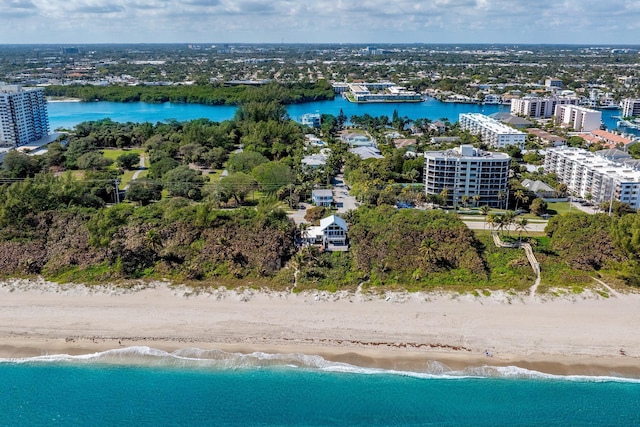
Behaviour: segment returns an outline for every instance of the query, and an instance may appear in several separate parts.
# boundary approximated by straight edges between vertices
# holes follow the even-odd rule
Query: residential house
[[[371,146],[363,146],[359,147],[356,147],[349,150],[352,153],[357,155],[363,159],[368,159],[372,158],[376,159],[380,159],[384,158],[379,149],[375,147]]]
[[[521,183],[523,187],[532,192],[539,198],[546,199],[555,198],[556,192],[553,188],[541,181],[537,180],[524,179]]]
[[[327,156],[323,154],[315,154],[307,156],[302,158],[301,162],[304,168],[311,169],[316,169],[326,166]]]
[[[332,190],[328,189],[317,189],[312,191],[312,203],[317,206],[321,206],[328,207],[333,203],[333,195]]]
[[[332,215],[322,219],[319,226],[313,226],[308,228],[303,232],[302,239],[303,244],[322,245],[323,249],[327,251],[348,251],[348,246],[347,237],[348,231],[348,227],[345,220],[336,215]]]

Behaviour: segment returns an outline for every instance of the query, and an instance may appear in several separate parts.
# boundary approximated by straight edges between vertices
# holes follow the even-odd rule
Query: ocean
[[[233,118],[236,110],[235,106],[209,106],[194,104],[172,104],[120,103],[99,101],[101,102],[52,102],[48,104],[50,126],[52,130],[63,128],[69,129],[81,122],[109,118],[118,122],[143,122],[148,121],[154,123],[171,119],[182,121],[204,118],[219,122]],[[289,105],[287,111],[292,119],[299,121],[303,114],[316,112],[337,115],[341,109],[348,116],[369,114],[376,117],[384,115],[391,117],[396,109],[400,116],[405,116],[411,119],[426,118],[433,120],[444,118],[456,123],[459,113],[475,112],[489,115],[500,111],[509,112],[509,106],[447,103],[431,98],[419,103],[390,103],[354,104],[338,96],[335,100]],[[609,129],[615,129],[618,123],[615,117],[621,113],[617,110],[603,110],[603,121]]]
[[[462,372],[451,372],[439,364],[426,364],[423,373],[383,371],[327,361],[318,356],[255,354],[248,355],[191,349],[170,353],[145,347],[132,347],[83,356],[47,356],[25,359],[6,359],[0,362],[0,425],[87,425],[98,426],[129,425],[292,426],[488,426],[492,425],[533,426],[565,425],[578,426],[625,426],[640,425],[640,380],[605,377],[553,376],[516,368],[478,368]]]

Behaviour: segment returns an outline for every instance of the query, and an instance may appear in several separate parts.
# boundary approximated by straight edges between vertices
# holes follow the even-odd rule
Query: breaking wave
[[[556,380],[585,382],[617,382],[640,383],[640,379],[614,376],[555,375],[513,366],[481,366],[471,367],[461,370],[453,370],[443,363],[435,361],[426,361],[422,371],[402,371],[363,367],[341,362],[330,361],[318,355],[309,355],[301,353],[281,354],[255,352],[247,354],[230,352],[215,349],[209,350],[190,348],[169,352],[145,346],[133,346],[89,354],[77,355],[56,354],[22,358],[0,358],[0,363],[31,364],[50,363],[124,365],[139,366],[229,370],[243,370],[269,368],[302,369],[323,372],[370,375],[396,375],[424,379],[441,379],[446,380],[499,378],[514,379]]]

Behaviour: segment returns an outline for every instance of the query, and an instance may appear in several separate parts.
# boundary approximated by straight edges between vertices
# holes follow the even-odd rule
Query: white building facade
[[[600,128],[602,121],[602,112],[584,107],[573,105],[557,105],[555,109],[555,122],[559,125],[580,132],[589,132]]]
[[[570,192],[582,198],[590,199],[599,204],[614,199],[628,204],[634,209],[640,208],[640,171],[628,165],[610,160],[583,149],[563,146],[547,149],[544,165],[545,173],[555,173],[558,177],[559,181],[566,184]]]
[[[525,117],[540,118],[550,118],[555,112],[556,105],[578,105],[580,100],[578,97],[572,96],[535,97],[531,96],[511,99],[511,114]]]
[[[0,86],[0,147],[15,147],[44,138],[49,134],[49,123],[46,99],[43,88],[27,89],[14,85]]]
[[[524,146],[526,139],[526,134],[510,127],[494,119],[479,113],[464,113],[459,115],[459,121],[461,129],[468,130],[474,134],[480,135],[483,142],[494,148],[503,148],[507,146],[512,145],[520,147]]]
[[[505,153],[488,152],[477,149],[470,145],[463,145],[453,150],[425,152],[424,182],[426,194],[431,195],[442,194],[446,189],[447,197],[446,204],[456,206],[461,205],[463,196],[471,198],[477,195],[481,198],[475,203],[479,206],[486,205],[497,208],[504,208],[506,202],[507,186],[509,176],[510,156]]]
[[[622,117],[640,117],[640,99],[632,98],[627,98],[622,101]]]

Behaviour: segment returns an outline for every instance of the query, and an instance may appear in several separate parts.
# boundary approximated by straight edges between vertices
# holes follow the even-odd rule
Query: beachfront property
[[[634,98],[627,98],[623,100],[621,105],[622,109],[622,117],[640,117],[640,99]]]
[[[336,215],[331,215],[320,220],[320,225],[310,227],[303,232],[302,240],[303,244],[314,245],[322,245],[322,248],[327,251],[348,251],[348,245],[347,239],[348,231],[348,225],[344,219]]]
[[[504,148],[507,146],[512,145],[520,147],[524,146],[526,139],[526,134],[520,131],[514,129],[494,119],[479,113],[463,113],[459,115],[460,129],[467,130],[474,134],[480,135],[483,142],[494,148]]]
[[[424,179],[426,195],[441,195],[445,189],[447,196],[446,204],[456,206],[461,205],[463,196],[481,196],[476,205],[486,205],[496,208],[504,208],[506,200],[508,176],[511,157],[507,153],[489,152],[477,149],[470,145],[463,145],[451,150],[425,152]]]
[[[555,106],[555,123],[560,126],[581,132],[590,132],[600,128],[602,121],[602,112],[584,107],[575,105],[559,105],[561,104]]]
[[[511,101],[511,114],[524,117],[539,118],[549,118],[555,114],[556,105],[579,105],[580,99],[575,96],[559,96],[545,97],[527,96],[522,98],[513,98]]]
[[[349,84],[349,90],[345,95],[348,100],[355,103],[382,102],[418,102],[423,100],[422,96],[414,91],[410,91],[403,87],[398,86],[391,82],[380,82],[376,83],[359,83]],[[334,91],[336,86],[334,84]]]
[[[312,191],[312,202],[315,206],[319,206],[330,207],[333,202],[333,194],[331,189],[316,189]]]
[[[545,173],[555,173],[559,181],[566,184],[571,193],[585,199],[592,200],[598,204],[609,201],[614,199],[628,204],[634,209],[640,208],[640,165],[628,155],[619,155],[614,158],[607,155],[610,150],[595,153],[579,148],[562,146],[548,149],[545,157],[544,168]]]
[[[47,137],[49,133],[49,122],[46,99],[42,88],[25,89],[18,85],[2,85],[0,89],[0,147],[10,148],[24,145]]]
[[[314,128],[320,128],[321,124],[321,115],[318,113],[308,113],[301,116],[301,124],[307,126]]]

